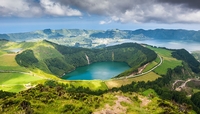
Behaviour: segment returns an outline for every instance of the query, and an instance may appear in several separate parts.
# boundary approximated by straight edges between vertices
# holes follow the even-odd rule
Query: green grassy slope
[[[177,58],[172,57],[172,52],[174,52],[166,49],[160,48],[159,48],[148,46],[147,46],[148,48],[154,51],[162,57],[163,61],[163,62],[159,67],[154,70],[154,72],[158,73],[160,75],[164,75],[166,74],[168,69],[170,68],[173,69],[178,66],[183,66],[182,63],[182,61],[180,60],[175,59]],[[154,64],[153,62],[152,64]]]
[[[18,73],[0,73],[0,89],[6,91],[14,92],[18,92],[24,90],[26,90],[27,89],[25,85],[30,83],[30,84],[34,82],[36,82],[42,80],[40,77],[32,76],[30,74]]]
[[[50,74],[48,74],[40,70],[29,68],[31,69],[18,65],[15,59],[17,54],[21,53],[22,50],[30,49],[34,49],[34,45],[35,47],[39,43],[33,42],[24,42],[18,43],[7,41],[0,41],[1,46],[0,55],[0,89],[3,90],[13,92],[17,92],[28,89],[23,85],[30,83],[32,85],[40,83],[42,83],[47,79],[51,79],[58,80],[56,77]],[[19,52],[15,52],[10,50],[16,50],[14,49],[18,50],[20,49],[21,51]]]

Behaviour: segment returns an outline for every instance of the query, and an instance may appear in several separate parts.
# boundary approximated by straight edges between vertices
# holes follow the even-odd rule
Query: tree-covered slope
[[[38,64],[33,67],[35,67],[58,76],[62,76],[64,73],[69,72],[73,70],[78,67],[88,65],[88,63],[91,64],[95,62],[110,61],[125,62],[132,68],[122,74],[124,75],[128,75],[135,71],[137,71],[137,68],[145,64],[154,60],[157,56],[155,52],[140,45],[135,43],[127,43],[119,45],[98,49],[89,49],[83,48],[69,47],[61,45],[56,44],[48,41],[42,41],[44,42],[49,45],[47,46],[40,46],[40,48],[39,49],[36,45],[33,49],[32,48],[33,52],[31,50],[27,50],[21,53],[16,56],[16,60],[21,66],[28,67],[25,63],[27,63],[27,64],[31,62],[37,63]],[[27,52],[32,53],[27,56]],[[45,55],[41,55],[45,53],[47,53]],[[31,65],[32,67],[32,63],[28,65]],[[33,55],[34,52],[35,55]]]
[[[191,68],[193,72],[198,73],[200,72],[200,63],[193,57],[195,56],[193,56],[188,52],[184,49],[179,49],[181,50],[177,50],[172,53],[172,56],[178,59],[182,60],[187,63],[190,68]]]

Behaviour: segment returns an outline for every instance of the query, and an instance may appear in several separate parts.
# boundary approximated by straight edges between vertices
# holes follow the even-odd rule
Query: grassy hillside
[[[171,112],[169,113],[182,113],[184,112],[179,110],[179,105],[166,100],[160,99],[155,92],[151,89],[145,91],[140,94],[133,92],[124,93],[119,91],[117,92],[110,92],[97,95],[95,93],[97,92],[90,93],[90,94],[82,92],[70,92],[70,90],[66,89],[66,86],[62,85],[54,85],[57,87],[49,86],[38,85],[37,87],[19,93],[15,95],[4,100],[0,98],[0,111],[2,114],[23,113],[27,113],[31,114],[33,113],[44,114],[42,113],[51,114],[49,113],[58,114],[62,113],[77,114],[88,114],[93,113],[95,114],[107,112],[112,113],[125,113],[130,114],[134,113],[139,114],[145,114],[149,113],[154,114]],[[195,114],[191,109],[187,108],[187,113]]]
[[[1,46],[0,55],[0,89],[3,90],[13,92],[17,92],[28,89],[25,85],[27,84],[31,84],[29,85],[32,86],[39,83],[44,83],[44,81],[48,79],[52,79],[56,80],[57,78],[54,76],[50,74],[48,74],[40,70],[25,67],[21,66],[17,63],[15,59],[18,54],[21,53],[22,53],[23,50],[31,49],[35,48],[33,47],[38,43],[30,42],[24,42],[18,43],[7,41],[0,41]],[[28,59],[27,61],[29,61]]]
[[[5,51],[4,54],[3,53],[0,57],[0,70],[7,71],[25,71],[23,72],[27,71],[27,69],[23,67],[19,66],[15,60],[15,58],[16,54],[7,54]]]
[[[175,59],[177,58],[172,57],[172,52],[174,52],[163,48],[159,48],[150,46],[147,46],[148,48],[154,51],[162,57],[163,61],[163,62],[159,67],[154,70],[154,72],[155,72],[160,75],[166,75],[167,71],[169,68],[173,69],[178,66],[183,66],[182,63],[182,61],[180,60]],[[156,63],[152,63],[150,64],[154,64]]]
[[[43,80],[39,77],[29,75],[31,74],[17,73],[0,73],[1,74],[0,77],[1,77],[0,84],[1,85],[0,88],[2,90],[13,92],[17,92],[28,89],[28,86],[27,88],[26,84],[30,84],[30,86],[32,86],[31,83],[37,82],[41,80]]]
[[[88,65],[87,56],[90,62],[90,63],[106,61],[113,61],[126,62],[132,68],[119,75],[118,77],[131,74],[133,72],[137,71],[137,68],[155,59],[156,58],[156,54],[152,51],[138,44],[134,43],[130,43],[114,46],[104,48],[100,49],[90,49],[82,48],[68,47],[60,45],[47,41],[41,41],[43,42],[34,43],[36,44],[32,45],[28,48],[30,50],[25,50],[21,53],[16,56],[16,60],[21,66],[31,68],[37,68],[46,72],[49,73],[53,74],[57,76],[62,76],[64,73],[69,72],[75,69],[76,67]]]

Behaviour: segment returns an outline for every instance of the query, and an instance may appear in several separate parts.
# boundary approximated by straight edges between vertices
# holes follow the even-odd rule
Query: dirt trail
[[[175,80],[175,81],[172,85],[172,89],[177,90],[181,90],[181,88],[185,88],[187,83],[191,81],[200,81],[199,79],[191,78],[192,79],[182,80]],[[179,86],[175,88],[176,87],[174,87],[177,82],[181,82],[183,83]]]
[[[161,56],[159,54],[158,56],[160,59],[160,63],[155,66],[149,70],[145,72],[137,74],[132,74],[128,76],[116,78],[112,79],[114,80],[118,80],[130,78],[137,77],[147,74],[151,72],[158,67],[163,63],[163,60]],[[139,72],[142,72],[142,69],[140,69],[141,71]]]
[[[141,73],[142,73],[142,72],[146,67],[149,63],[146,64],[138,69],[138,74]]]
[[[115,105],[111,106],[108,104],[105,105],[105,108],[100,111],[92,113],[95,114],[126,114],[127,110],[125,106],[124,108],[120,103],[122,102],[131,103],[131,102],[130,98],[123,96],[115,96],[118,98],[115,102]]]

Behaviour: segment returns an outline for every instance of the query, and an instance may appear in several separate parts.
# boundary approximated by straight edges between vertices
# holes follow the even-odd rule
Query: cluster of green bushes
[[[0,99],[3,98],[10,97],[15,95],[15,93],[8,92],[1,90],[0,91]]]
[[[0,113],[22,113],[31,114],[36,113],[40,114],[47,113],[61,113],[80,114],[90,114],[96,109],[100,107],[100,106],[105,103],[103,102],[106,98],[102,95],[102,93],[98,95],[94,95],[99,92],[98,91],[94,92],[88,89],[82,88],[75,88],[70,86],[72,85],[59,84],[56,82],[52,81],[48,81],[43,85],[38,85],[34,88],[32,88],[26,91],[23,91],[14,95],[11,97],[6,97],[8,98],[3,97],[2,100],[0,97]],[[82,91],[87,90],[84,92]]]

